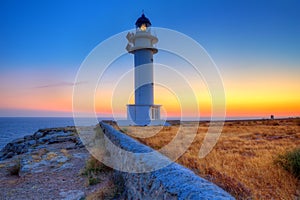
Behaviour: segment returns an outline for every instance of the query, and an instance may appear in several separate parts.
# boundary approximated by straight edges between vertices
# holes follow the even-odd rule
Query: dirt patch
[[[29,153],[22,154],[0,162],[0,189],[1,187],[0,199],[8,200],[41,199],[82,199],[95,193],[101,193],[102,190],[107,190],[108,187],[113,187],[112,184],[113,176],[112,172],[105,172],[101,174],[101,180],[98,184],[92,185],[87,185],[87,178],[81,174],[81,170],[85,167],[86,162],[90,155],[88,151],[84,148],[80,148],[68,150],[64,148],[70,144],[70,142],[65,142],[61,143],[49,144],[44,147],[46,148],[37,149]],[[15,166],[18,162],[22,162],[18,173],[13,176],[10,172],[11,168]]]

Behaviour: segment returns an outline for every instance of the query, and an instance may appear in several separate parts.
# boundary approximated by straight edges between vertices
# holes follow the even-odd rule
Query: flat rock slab
[[[1,190],[0,195],[0,200],[18,200],[33,199],[31,200],[51,199],[79,200],[92,193],[99,187],[104,187],[103,183],[93,186],[88,186],[86,176],[81,175],[81,171],[85,166],[87,160],[90,156],[89,152],[84,148],[75,148],[67,150],[65,147],[72,145],[73,141],[67,141],[65,142],[42,145],[20,155],[16,155],[12,158],[0,161],[0,186]],[[10,172],[12,168],[17,166],[19,163],[20,169],[19,175],[11,175]],[[103,174],[103,180],[110,181],[113,177],[112,173]]]

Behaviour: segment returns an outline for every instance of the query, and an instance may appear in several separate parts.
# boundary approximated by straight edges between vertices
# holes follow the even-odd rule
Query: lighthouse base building
[[[130,121],[129,125],[149,126],[154,125],[164,125],[165,121],[161,120],[160,117],[160,106],[162,105],[142,105],[130,104],[128,105],[127,106],[127,116],[129,123]]]

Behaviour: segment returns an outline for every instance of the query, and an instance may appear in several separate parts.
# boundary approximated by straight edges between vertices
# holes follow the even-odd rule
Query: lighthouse
[[[160,119],[160,109],[161,105],[155,105],[154,100],[153,59],[153,55],[159,51],[155,48],[155,44],[158,42],[158,38],[152,34],[151,29],[151,23],[149,19],[143,13],[141,17],[138,18],[135,24],[136,28],[135,32],[129,32],[126,37],[128,41],[126,48],[128,52],[134,55],[134,72],[135,104],[127,104],[127,119],[130,125],[146,126],[155,125],[163,125],[164,121]]]

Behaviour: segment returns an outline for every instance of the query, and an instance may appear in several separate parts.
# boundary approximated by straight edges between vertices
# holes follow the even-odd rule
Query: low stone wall
[[[110,126],[104,123],[99,123],[106,137],[105,144],[109,150],[109,159],[112,165],[116,164],[121,165],[121,171],[115,170],[116,174],[121,176],[123,180],[125,188],[125,195],[127,199],[198,199],[234,199],[231,195],[212,183],[198,176],[188,169],[178,164],[173,162],[165,167],[154,171],[151,170],[156,167],[157,163],[169,161],[166,157],[158,153],[149,147],[142,144],[122,133],[114,129]],[[153,159],[144,159],[139,153],[151,152],[155,152]],[[141,166],[144,169],[148,168],[151,172],[138,173],[134,173],[130,172]],[[123,151],[133,152],[137,154],[128,154]],[[120,148],[111,148],[112,144]],[[140,166],[139,163],[144,163]]]

